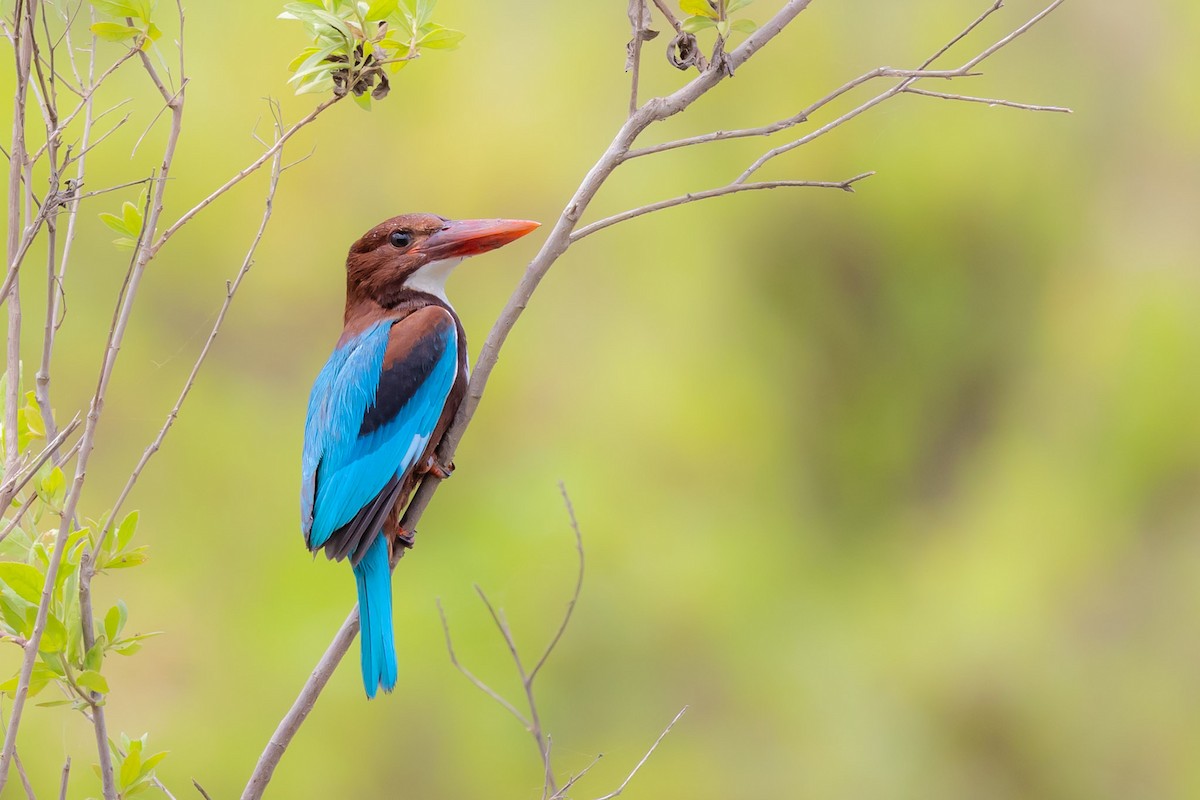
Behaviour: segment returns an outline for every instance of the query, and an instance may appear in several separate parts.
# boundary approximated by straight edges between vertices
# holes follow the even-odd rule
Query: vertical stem
[[[24,130],[27,92],[32,51],[32,27],[23,11],[23,0],[17,0],[15,13],[14,50],[16,73],[16,88],[10,153],[7,200],[8,217],[7,234],[7,264],[14,261],[20,246],[21,181],[26,159]],[[8,311],[7,338],[7,379],[3,422],[5,446],[4,461],[4,477],[9,480],[15,476],[19,457],[17,429],[17,415],[20,397],[20,333],[19,280],[14,279],[5,299]],[[0,511],[8,510],[14,492],[6,489],[0,493]],[[6,774],[11,756],[0,764],[0,787]]]

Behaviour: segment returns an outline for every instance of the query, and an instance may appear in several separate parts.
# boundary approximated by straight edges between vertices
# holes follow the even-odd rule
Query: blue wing
[[[437,306],[428,306],[398,321],[382,320],[336,348],[317,378],[310,397],[305,436],[301,506],[302,527],[310,550],[325,546],[336,533],[350,527],[357,530],[352,543],[337,550],[338,557],[352,553],[357,558],[370,545],[395,498],[394,490],[425,451],[456,377],[458,365],[457,327],[449,313]]]

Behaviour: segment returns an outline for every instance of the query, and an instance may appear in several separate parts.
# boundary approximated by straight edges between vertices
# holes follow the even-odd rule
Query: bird
[[[425,213],[395,216],[370,229],[350,247],[346,262],[346,292],[343,330],[333,351],[314,381],[307,409],[302,457],[301,523],[307,549],[337,561],[348,559],[356,579],[359,612],[362,678],[368,699],[394,688],[398,675],[392,618],[391,561],[395,547],[411,547],[413,534],[400,528],[400,515],[412,491],[427,473],[446,478],[453,467],[438,462],[435,452],[464,397],[468,378],[466,338],[462,323],[446,296],[445,281],[462,259],[501,247],[533,231],[540,223],[526,220],[496,219],[453,220]]]

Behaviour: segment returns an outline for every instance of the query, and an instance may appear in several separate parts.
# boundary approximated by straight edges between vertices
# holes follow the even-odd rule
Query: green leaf
[[[55,653],[41,652],[40,654],[43,666],[58,677],[65,677],[67,673],[61,654]]]
[[[112,16],[121,18],[128,17],[138,17],[140,12],[135,3],[128,0],[91,0],[91,5],[102,13]]]
[[[150,773],[169,753],[169,751],[161,751],[143,759],[141,769],[139,773],[139,778],[147,777]]]
[[[143,217],[141,210],[130,201],[125,201],[122,206],[122,221],[126,232],[133,236],[137,236],[141,229]]]
[[[85,670],[75,676],[75,683],[79,686],[102,694],[106,694],[110,691],[107,681],[104,676],[94,670]]]
[[[54,614],[48,614],[39,647],[39,651],[44,659],[45,654],[59,654],[66,650],[67,642],[67,631],[63,623]]]
[[[435,29],[421,37],[417,42],[420,47],[435,49],[453,49],[457,47],[466,34],[459,31],[435,25]]]
[[[138,652],[142,646],[139,642],[133,641],[129,641],[113,645],[112,650],[119,655],[130,656]]]
[[[0,593],[0,615],[11,632],[26,639],[31,632],[31,626],[28,626],[26,610],[33,606],[10,589],[6,587]]]
[[[141,769],[141,759],[140,752],[131,748],[130,751],[123,761],[119,771],[119,785],[122,790],[126,789],[136,781]]]
[[[728,38],[730,31],[731,22],[727,19],[718,22],[716,27],[719,35],[723,38]]]
[[[325,73],[317,74],[301,84],[295,91],[295,95],[324,92],[332,90],[333,86],[333,80],[329,73]]]
[[[372,107],[370,94],[366,93],[360,95],[351,95],[351,98],[356,105],[366,111],[371,111]]]
[[[115,232],[130,237],[136,238],[138,231],[128,229],[125,224],[123,218],[114,214],[106,212],[99,213],[100,220],[107,226]]]
[[[31,673],[28,697],[34,697],[47,685],[58,677],[51,671],[42,665],[35,665]],[[15,694],[20,678],[19,672],[8,680],[0,684],[0,693]]]
[[[364,21],[368,22],[384,20],[397,10],[397,0],[372,0],[370,3],[366,12],[363,16]]]
[[[702,16],[691,16],[682,22],[681,27],[684,31],[695,33],[707,28],[713,27],[717,24],[715,20]]]
[[[135,510],[131,512],[120,522],[115,535],[112,539],[113,543],[112,552],[118,552],[125,549],[131,541],[136,531],[139,520],[139,512]]]
[[[14,562],[0,562],[0,583],[10,588],[20,597],[36,605],[40,603],[42,588],[44,584],[44,576],[38,569],[31,565]]]
[[[311,56],[320,50],[319,48],[313,47],[308,47],[301,51],[289,64],[287,68],[289,72],[293,72]]]
[[[162,32],[155,23],[149,22],[146,30],[146,34],[150,41],[156,41],[160,39],[162,35]]]
[[[726,14],[728,16],[741,9],[751,4],[754,0],[728,0],[726,7]]]
[[[68,705],[72,705],[75,701],[68,699],[64,699],[62,700],[47,701],[35,704],[39,707],[47,708]]]
[[[738,32],[745,34],[751,34],[758,28],[757,24],[751,20],[747,19],[740,19],[733,22],[731,26],[732,30]]]
[[[108,561],[105,567],[107,569],[113,569],[128,568],[138,566],[144,563],[148,560],[147,547],[142,546],[122,554]]]
[[[104,657],[105,644],[104,637],[101,637],[88,651],[84,659],[84,666],[86,670],[99,672],[102,668]]]
[[[104,629],[109,641],[116,641],[122,628],[123,628],[127,619],[128,611],[123,601],[118,601],[118,604],[110,608],[106,614],[104,620]]]
[[[39,482],[38,492],[49,504],[57,506],[65,492],[66,480],[63,471],[58,467],[53,467],[47,477]]]
[[[137,28],[110,22],[98,22],[91,25],[90,29],[98,38],[109,41],[119,42],[137,37],[141,33]]]
[[[681,10],[687,14],[717,19],[717,14],[712,8],[706,0],[681,0],[680,5]]]
[[[354,39],[350,28],[345,20],[328,12],[318,9],[312,11],[312,16],[317,20],[335,30],[343,36],[348,42]]]
[[[137,243],[134,238],[123,237],[112,240],[112,244],[119,249],[126,250],[132,250],[136,247]]]

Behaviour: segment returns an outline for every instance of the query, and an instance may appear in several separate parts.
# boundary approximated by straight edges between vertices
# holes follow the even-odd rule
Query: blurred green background
[[[649,216],[588,238],[556,264],[511,337],[471,430],[395,581],[400,682],[394,695],[365,701],[353,649],[284,759],[268,797],[536,798],[542,768],[526,733],[449,665],[433,600],[443,599],[463,662],[515,701],[520,695],[510,659],[471,587],[478,582],[504,611],[529,655],[553,633],[575,578],[572,536],[555,482],[566,481],[584,531],[589,573],[575,620],[541,679],[541,711],[563,776],[606,754],[579,786],[580,798],[612,791],[680,707],[691,708],[628,789],[627,798],[1180,798],[1200,796],[1200,232],[1200,104],[1194,103],[1200,9],[1185,0],[1133,4],[1073,1],[985,64],[987,76],[934,88],[1074,107],[1069,117],[903,96],[771,165],[763,176],[829,180],[877,169],[855,194],[801,189],[738,195]],[[341,104],[296,138],[288,157],[314,156],[284,175],[273,222],[187,408],[133,496],[151,565],[97,580],[101,606],[124,597],[134,630],[166,630],[135,658],[110,661],[109,725],[172,751],[158,775],[182,798],[195,776],[215,798],[236,797],[270,734],[354,601],[349,569],[306,554],[296,520],[299,458],[307,390],[340,330],[345,248],[368,227],[400,211],[553,220],[625,116],[625,2],[517,4],[443,0],[436,20],[468,33],[460,51],[426,54],[371,113]],[[115,379],[82,507],[93,515],[108,507],[176,396],[258,222],[266,176],[255,176],[188,226],[151,265]],[[644,142],[778,120],[873,66],[916,66],[988,5],[961,0],[821,2],[691,111],[647,132]],[[262,150],[250,135],[271,94],[295,121],[315,99],[290,97],[285,66],[306,41],[273,2],[188,4],[188,110],[166,217],[178,215]],[[55,364],[54,401],[64,420],[88,397],[126,259],[95,215],[124,197],[91,200],[67,288],[69,309]],[[751,139],[671,152],[621,168],[587,218],[730,180],[768,144]],[[76,757],[72,796],[96,794],[90,727],[68,709],[32,709],[20,751],[39,791],[52,795],[65,754]],[[162,121],[130,161],[131,147],[160,104],[133,63],[107,87],[108,102],[133,96],[132,119],[90,164],[90,189],[144,176],[166,136]],[[544,233],[462,267],[449,289],[477,349]],[[1013,0],[946,61],[958,64],[1041,9],[1041,3]],[[665,36],[647,45],[643,96],[670,91],[685,79],[661,59]],[[26,271],[26,364],[40,345],[42,277]],[[864,91],[813,120],[803,133],[869,96]],[[779,4],[760,0],[747,13],[763,22]],[[16,648],[3,649],[2,672],[16,667]]]

